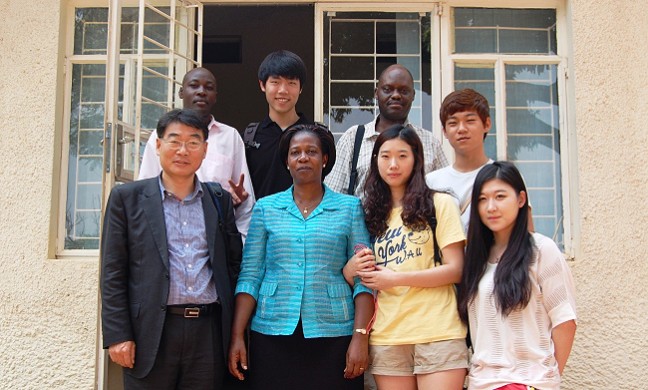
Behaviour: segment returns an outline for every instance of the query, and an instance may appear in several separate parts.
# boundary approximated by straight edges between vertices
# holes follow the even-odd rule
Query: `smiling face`
[[[290,113],[294,111],[301,92],[301,86],[298,78],[288,78],[281,76],[269,76],[265,83],[259,79],[259,84],[261,89],[265,94],[269,106],[270,116],[273,117],[274,115],[281,116]]]
[[[171,180],[193,178],[194,174],[198,170],[207,151],[207,143],[204,138],[203,131],[178,122],[168,124],[162,139],[156,139],[156,147],[163,173],[163,177]],[[174,150],[174,144],[179,141],[182,144],[179,149]],[[190,143],[193,143],[197,150],[191,150]]]
[[[322,174],[323,166],[328,160],[328,156],[323,155],[320,140],[316,135],[308,131],[300,131],[294,135],[290,141],[287,158],[287,165],[291,175],[295,184],[322,183]]]
[[[392,191],[396,189],[404,190],[406,188],[413,171],[415,163],[414,154],[410,145],[406,142],[398,138],[394,138],[383,143],[378,152],[377,159],[377,164],[380,176],[385,183],[389,186]]]
[[[491,230],[496,238],[500,238],[507,242],[515,224],[520,208],[524,206],[526,201],[526,194],[523,190],[518,194],[512,186],[505,182],[499,179],[491,179],[483,184],[478,200],[478,209],[480,218],[483,224]]]
[[[443,130],[446,137],[457,154],[468,155],[476,150],[483,149],[484,145],[484,137],[491,128],[491,121],[489,116],[484,124],[478,113],[474,110],[456,112],[448,117],[444,125]]]
[[[217,84],[214,75],[208,70],[204,68],[196,68],[186,74],[183,80],[183,84],[179,91],[179,96],[183,101],[183,107],[186,109],[191,109],[195,111],[202,117],[211,119],[211,111],[216,102],[217,92]]]
[[[401,123],[406,122],[415,94],[412,78],[407,70],[401,66],[396,65],[388,67],[381,75],[375,91],[375,97],[378,103],[380,115],[392,122]]]

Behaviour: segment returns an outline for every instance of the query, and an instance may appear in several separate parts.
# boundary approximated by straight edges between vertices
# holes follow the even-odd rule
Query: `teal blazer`
[[[353,253],[354,246],[359,243],[369,246],[369,234],[366,228],[360,200],[352,196],[336,193],[324,185],[325,190],[322,202],[305,219],[293,200],[292,187],[285,191],[260,199],[255,205],[245,245],[241,269],[235,293],[248,293],[258,302],[251,323],[251,330],[268,335],[292,335],[301,317],[305,338],[346,336],[352,334],[354,319],[354,298],[358,293],[372,293],[356,279],[355,285],[352,289],[343,278],[342,269]]]

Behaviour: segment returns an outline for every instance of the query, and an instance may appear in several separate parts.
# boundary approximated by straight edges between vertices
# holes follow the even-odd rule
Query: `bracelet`
[[[366,328],[358,328],[354,330],[354,332],[359,333],[365,335],[368,333]]]

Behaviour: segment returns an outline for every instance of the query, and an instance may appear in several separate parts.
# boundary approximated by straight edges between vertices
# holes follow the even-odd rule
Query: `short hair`
[[[205,140],[207,140],[209,132],[208,127],[197,113],[190,109],[174,109],[164,114],[158,121],[156,129],[157,138],[162,139],[168,126],[173,123],[179,123],[201,131]]]
[[[182,80],[182,86],[183,86],[188,82],[189,76],[199,71],[203,71],[205,72],[212,77],[213,77],[214,81],[217,82],[217,79],[214,73],[208,69],[203,67],[197,67],[192,69],[185,73]]]
[[[301,132],[309,132],[315,135],[319,140],[321,145],[322,155],[328,156],[328,160],[322,172],[322,180],[329,173],[331,172],[336,160],[336,156],[335,141],[334,137],[328,128],[321,124],[318,123],[314,124],[298,124],[284,131],[280,139],[279,146],[279,155],[283,162],[287,161],[291,139],[297,134]]]
[[[458,112],[473,110],[476,111],[483,123],[485,124],[487,119],[490,118],[489,104],[487,99],[482,95],[476,91],[468,88],[452,92],[444,98],[440,111],[440,118],[442,125],[444,128],[448,117]]]
[[[413,83],[414,78],[410,70],[405,66],[401,64],[392,64],[382,70],[378,78],[378,83],[382,80],[383,76],[389,71],[396,69],[404,70],[409,76]]]
[[[258,74],[258,79],[262,81],[264,85],[270,76],[283,77],[290,79],[299,79],[300,83],[300,88],[303,88],[306,80],[306,67],[302,59],[295,53],[285,50],[278,50],[267,55],[259,67]]]

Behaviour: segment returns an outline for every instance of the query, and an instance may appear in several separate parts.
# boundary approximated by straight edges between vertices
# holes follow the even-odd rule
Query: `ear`
[[[265,82],[261,80],[259,80],[259,84],[261,91],[266,92],[265,86]]]
[[[519,195],[518,196],[518,207],[521,208],[524,206],[527,200],[527,195],[525,191],[520,191]]]
[[[160,153],[160,149],[162,144],[162,140],[161,142],[160,138],[156,138],[156,153],[159,157]]]
[[[180,99],[181,99],[185,98],[183,96],[183,87],[180,87],[178,91],[178,95]]]
[[[492,126],[491,118],[489,116],[486,120],[485,124],[484,122],[484,127],[485,133],[488,133],[490,130]]]
[[[322,162],[323,162],[323,166],[325,166],[328,162],[328,155],[323,155]]]

